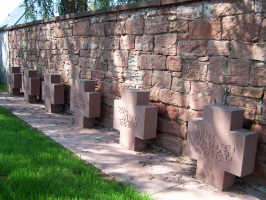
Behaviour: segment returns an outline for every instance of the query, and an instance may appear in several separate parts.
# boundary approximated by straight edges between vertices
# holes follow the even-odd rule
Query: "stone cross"
[[[19,67],[12,67],[10,68],[9,79],[9,93],[15,95],[19,95],[21,91],[22,87],[22,77],[21,68]]]
[[[146,146],[146,141],[152,139],[156,138],[158,108],[149,104],[149,92],[137,90],[138,89],[122,89],[122,95],[121,99],[114,101],[114,115],[113,128],[120,130],[120,144],[126,148],[130,150],[138,151],[143,150]]]
[[[25,101],[32,103],[35,102],[39,101],[41,97],[41,80],[38,74],[38,72],[39,71],[35,70],[24,69],[23,84],[24,97]]]
[[[242,177],[252,173],[254,169],[256,153],[258,138],[258,134],[242,128],[243,126],[243,110],[233,107],[221,105],[209,105],[204,108],[203,119],[196,119],[189,122],[187,139],[188,137],[188,153],[192,158],[197,160],[197,167],[196,176],[199,178],[221,190],[226,189],[234,184],[235,176]]]
[[[80,78],[79,90],[80,98],[80,102],[78,114],[77,119],[79,126],[83,128],[89,128],[93,127],[95,123],[95,119],[101,115],[101,95],[100,93],[95,91],[96,84],[97,82],[93,80],[81,79]]]
[[[47,112],[54,113],[58,113],[63,111],[64,109],[65,100],[64,89],[64,84],[59,82],[61,82],[61,76],[58,74],[45,74],[44,79],[44,80],[42,83],[42,100],[44,101]]]

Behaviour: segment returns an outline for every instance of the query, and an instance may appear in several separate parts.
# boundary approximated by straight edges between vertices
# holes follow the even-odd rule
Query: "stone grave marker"
[[[81,79],[80,78],[79,86],[80,102],[78,114],[77,119],[79,126],[83,128],[89,128],[93,127],[95,123],[95,119],[101,115],[101,95],[100,93],[95,91],[96,84],[97,82],[93,80]]]
[[[148,140],[156,138],[157,124],[158,108],[152,105],[149,105],[149,92],[135,89],[122,89],[122,95],[121,99],[115,100],[114,103],[114,115],[113,128],[120,130],[120,144],[126,148],[130,150],[138,151],[142,150],[146,147],[146,143]]]
[[[21,93],[22,85],[22,77],[21,68],[19,67],[12,67],[10,68],[9,79],[9,93],[15,95],[19,95]]]
[[[233,107],[221,105],[209,105],[204,108],[203,119],[194,119],[189,122],[187,139],[188,137],[188,155],[197,161],[197,165],[196,176],[207,183],[216,187],[220,190],[225,190],[234,184],[235,176],[242,177],[251,174],[254,170],[258,138],[258,134],[242,128],[243,126],[243,110]]]
[[[35,70],[24,69],[23,81],[23,85],[24,97],[25,101],[29,102],[31,103],[36,102],[41,100],[41,79],[38,74],[38,72],[39,71]]]
[[[65,101],[64,88],[65,88],[63,83],[61,83],[61,76],[58,74],[45,74],[44,79],[44,80],[42,83],[42,100],[44,101],[47,112],[53,113],[57,113],[65,111],[64,110]]]

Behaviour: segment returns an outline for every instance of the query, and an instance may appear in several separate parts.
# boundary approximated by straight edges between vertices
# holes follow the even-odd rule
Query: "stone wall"
[[[120,89],[124,87],[144,88],[150,90],[152,103],[160,108],[158,126],[158,136],[157,143],[173,151],[180,153],[186,144],[186,133],[189,120],[200,116],[204,105],[214,103],[221,103],[239,107],[245,109],[245,127],[260,132],[260,142],[257,160],[256,171],[266,176],[266,43],[266,2],[262,0],[223,0],[213,1],[185,0],[153,0],[132,5],[84,14],[80,16],[66,16],[32,23],[9,28],[10,66],[19,66],[38,69],[43,72],[48,71],[60,71],[64,77],[64,81],[72,87],[71,99],[72,103],[71,111],[77,111],[79,106],[79,96],[75,95],[79,78],[98,79],[98,90],[103,94],[102,114],[101,123],[107,126],[112,127],[113,99],[120,96]]]

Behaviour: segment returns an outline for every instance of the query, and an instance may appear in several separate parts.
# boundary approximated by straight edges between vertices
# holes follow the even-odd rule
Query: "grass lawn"
[[[4,92],[8,91],[8,85],[0,82],[0,92]]]
[[[0,200],[55,200],[53,199],[67,200],[72,199],[87,200],[149,200],[148,197],[136,192],[130,187],[117,182],[106,180],[96,168],[89,166],[85,163],[77,158],[74,154],[63,148],[59,145],[36,130],[31,128],[20,120],[9,114],[4,108],[0,107]]]

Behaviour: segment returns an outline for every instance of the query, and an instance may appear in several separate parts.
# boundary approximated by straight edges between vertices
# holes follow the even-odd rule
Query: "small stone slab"
[[[45,103],[45,105],[47,112],[54,113],[56,113],[63,112],[65,103],[64,87],[65,88],[63,83],[59,83],[61,82],[61,76],[58,74],[47,74],[44,76],[44,80],[42,84],[42,99]]]
[[[122,89],[122,95],[121,99],[115,100],[114,103],[114,116],[113,127],[118,130],[120,130],[120,144],[126,148],[130,150],[138,151],[143,150],[146,146],[146,141],[152,139],[156,138],[157,124],[158,108],[149,104],[149,92],[137,90],[138,89]]]
[[[38,77],[38,72],[39,71],[35,70],[24,69],[23,84],[24,97],[25,101],[29,102],[31,103],[40,101],[41,97],[41,80],[39,76]]]
[[[19,67],[12,67],[10,68],[9,79],[9,93],[13,95],[20,95],[20,94],[22,87],[22,77],[21,68]]]
[[[187,138],[188,138],[188,155],[197,161],[197,167],[196,176],[199,178],[221,190],[225,190],[234,184],[235,176],[242,177],[251,174],[254,170],[258,138],[258,134],[247,130],[243,129],[243,110],[233,107],[221,105],[209,105],[204,108],[203,119],[194,119],[189,122]]]
[[[97,82],[93,80],[81,79],[80,80],[79,84],[80,104],[79,109],[80,109],[78,113],[80,114],[77,118],[78,123],[80,127],[85,128],[90,128],[94,126],[96,118],[100,117],[101,113],[101,95],[100,93],[95,91],[96,84]]]

